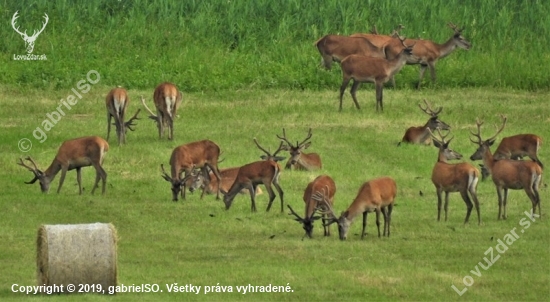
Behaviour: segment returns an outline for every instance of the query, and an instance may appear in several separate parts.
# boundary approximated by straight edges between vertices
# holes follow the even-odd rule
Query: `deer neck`
[[[406,63],[407,61],[407,57],[403,51],[399,56],[394,59],[389,61],[390,63],[390,76],[393,76],[401,70]]]
[[[439,53],[439,58],[443,58],[447,56],[455,50],[457,46],[454,40],[454,36],[442,44],[436,44],[434,45],[438,48],[440,55]]]
[[[444,154],[443,150],[440,150],[438,156],[438,161],[436,162],[441,163],[448,164],[448,161]]]
[[[492,171],[494,164],[495,161],[494,160],[493,154],[491,152],[489,147],[487,147],[487,149],[483,152],[482,157],[483,162],[485,166],[490,173],[492,173]]]
[[[57,158],[55,158],[50,165],[44,172],[45,177],[52,181],[61,169],[62,168],[61,164]]]

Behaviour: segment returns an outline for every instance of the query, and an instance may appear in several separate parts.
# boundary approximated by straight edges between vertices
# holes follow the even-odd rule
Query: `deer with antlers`
[[[16,21],[18,17],[19,19],[18,12],[17,10],[13,15],[12,19],[11,24],[13,28],[23,39],[24,40],[26,49],[28,54],[32,53],[34,49],[35,42],[38,36],[43,32],[45,28],[48,23],[49,19],[48,15],[45,12],[44,17],[45,21],[42,26],[43,27],[39,30],[34,30],[32,36],[29,37],[26,32],[26,30],[23,32],[19,31],[19,27],[16,27]]]
[[[201,196],[201,199],[204,194],[217,194],[218,182],[213,172],[210,171],[207,179],[202,172],[199,173],[192,173],[192,177],[187,180],[187,186],[189,187],[189,191],[192,192],[200,188],[204,191]],[[230,187],[234,182],[238,174],[240,167],[233,167],[229,168],[220,169],[221,182],[220,183],[220,190],[229,191]],[[259,195],[263,193],[260,187],[257,187],[256,189],[255,196]],[[248,189],[244,189],[239,192],[242,194],[248,193]]]
[[[163,138],[165,129],[168,128],[168,139],[173,141],[173,126],[175,117],[178,109],[182,101],[182,94],[174,84],[165,81],[157,86],[154,92],[153,99],[157,112],[157,114],[153,113],[145,103],[145,99],[141,96],[142,103],[150,114],[149,118],[156,122],[159,133],[159,138]]]
[[[313,225],[314,221],[322,218],[322,216],[315,216],[317,209],[321,209],[324,213],[323,224],[325,224],[329,219],[327,211],[328,209],[325,205],[324,199],[332,207],[336,188],[334,180],[329,175],[320,175],[307,185],[303,195],[303,200],[305,204],[305,214],[303,218],[294,211],[290,205],[287,206],[291,212],[289,215],[295,215],[295,220],[302,224],[305,231],[305,235],[312,239]],[[324,227],[324,236],[330,236],[330,228],[328,225]],[[317,192],[322,192],[322,197],[313,195]]]
[[[250,163],[240,167],[236,178],[229,191],[220,190],[224,196],[224,202],[227,211],[230,208],[236,195],[243,189],[249,189],[251,200],[251,211],[256,212],[255,198],[257,186],[260,184],[264,185],[269,196],[269,202],[266,211],[269,211],[276,196],[272,188],[272,184],[276,189],[278,191],[281,203],[281,212],[283,212],[283,205],[284,207],[283,196],[284,193],[279,184],[279,179],[281,168],[277,162],[286,159],[276,155],[283,150],[283,142],[281,142],[277,150],[273,153],[271,153],[260,146],[255,137],[254,141],[257,147],[266,154],[261,156],[262,160]]]
[[[61,171],[61,176],[57,192],[59,193],[64,182],[67,171],[76,169],[77,173],[77,181],[79,188],[79,194],[82,195],[81,176],[81,167],[93,166],[96,171],[96,176],[95,183],[91,192],[93,194],[98,186],[100,178],[102,181],[102,194],[105,194],[105,189],[107,174],[102,166],[105,155],[109,149],[109,144],[103,138],[96,136],[85,137],[68,140],[62,143],[55,157],[49,167],[44,171],[40,170],[34,160],[29,156],[25,159],[30,162],[32,166],[26,165],[21,157],[18,165],[25,167],[34,174],[34,178],[25,184],[33,184],[38,180],[40,184],[41,190],[44,194],[48,192],[51,184],[57,174]]]
[[[178,196],[181,191],[182,200],[185,200],[185,193],[187,184],[187,180],[192,174],[195,168],[201,169],[204,175],[208,175],[207,169],[211,170],[216,178],[218,183],[218,191],[219,193],[221,176],[218,167],[218,160],[220,153],[220,149],[218,145],[212,141],[208,140],[202,140],[178,146],[173,151],[170,158],[171,174],[166,173],[162,163],[161,166],[162,178],[171,183],[171,188],[174,202],[178,201]],[[185,173],[184,178],[181,178],[182,173]],[[218,192],[216,198],[220,199]]]
[[[453,138],[445,140],[449,133],[445,136],[441,134],[440,129],[436,129],[440,137],[437,139],[429,129],[435,146],[439,149],[437,161],[432,171],[432,182],[435,186],[438,200],[438,216],[437,220],[440,221],[442,202],[442,193],[445,192],[445,201],[444,205],[445,215],[445,221],[447,221],[448,213],[448,208],[449,194],[453,192],[459,192],[467,207],[467,211],[464,223],[468,223],[470,215],[474,206],[476,210],[478,218],[478,226],[481,222],[479,203],[477,196],[477,186],[479,178],[479,171],[472,164],[464,162],[452,164],[447,161],[463,158],[461,154],[449,148],[449,145]]]
[[[320,210],[322,213],[327,212],[330,216],[328,223],[324,224],[326,226],[336,222],[338,226],[340,240],[345,240],[350,227],[353,221],[359,214],[363,214],[363,222],[361,236],[362,240],[366,234],[367,216],[369,212],[376,212],[376,222],[378,230],[378,237],[381,237],[380,228],[380,214],[384,215],[384,226],[383,235],[390,237],[390,230],[391,216],[397,191],[395,180],[390,177],[381,177],[366,182],[361,186],[356,197],[348,209],[341,214],[338,219],[328,199],[318,191],[314,195],[315,199],[323,201],[324,205],[328,210],[324,211]]]
[[[419,89],[427,67],[429,69],[431,74],[432,82],[436,83],[436,76],[435,65],[439,59],[441,59],[452,53],[455,49],[460,48],[468,51],[472,46],[471,42],[467,41],[462,34],[463,29],[459,29],[457,26],[450,22],[447,24],[454,32],[452,36],[444,44],[438,44],[429,40],[407,40],[406,43],[415,43],[412,53],[415,55],[407,60],[407,65],[411,65],[420,64],[420,68],[419,81],[417,87]],[[388,59],[398,55],[399,51],[399,47],[388,47],[387,49]]]
[[[356,54],[370,57],[385,58],[386,56],[384,49],[375,46],[368,40],[363,37],[354,37],[335,35],[325,35],[314,43],[322,57],[322,65],[328,70],[330,70],[333,61],[340,62],[349,55]]]
[[[413,56],[412,51],[413,45],[405,46],[404,40],[400,39],[404,47],[399,56],[391,60],[387,60],[383,58],[376,58],[359,55],[351,55],[342,60],[341,65],[343,80],[340,89],[340,102],[339,111],[342,111],[342,103],[343,95],[350,81],[353,79],[353,82],[350,93],[357,109],[360,109],[356,96],[356,93],[361,83],[369,82],[375,84],[376,92],[376,111],[383,111],[383,86],[392,76],[400,71],[407,61]]]
[[[490,147],[494,144],[496,136],[504,129],[507,119],[505,116],[501,116],[502,120],[502,124],[495,134],[490,138],[483,140],[481,137],[481,127],[484,123],[476,120],[477,133],[470,132],[477,140],[469,139],[479,147],[470,158],[472,160],[483,160],[484,165],[489,172],[496,187],[499,206],[498,219],[507,219],[507,214],[506,206],[507,204],[508,190],[524,190],[532,203],[532,216],[535,216],[537,204],[539,211],[539,215],[541,215],[539,188],[542,177],[542,167],[535,162],[518,160],[506,159],[496,160],[490,150]]]
[[[141,109],[138,109],[136,113],[132,118],[125,122],[125,114],[128,106],[130,102],[127,92],[124,88],[118,87],[111,90],[107,95],[105,100],[107,112],[107,127],[108,125],[107,134],[107,142],[109,139],[111,128],[111,119],[114,118],[114,123],[116,130],[119,147],[121,144],[126,142],[126,133],[128,129],[134,131],[134,121],[138,119],[138,115]]]
[[[303,150],[307,149],[311,144],[310,140],[312,135],[312,129],[310,128],[306,137],[302,142],[298,142],[294,146],[286,137],[285,129],[283,127],[283,136],[276,135],[278,138],[286,143],[283,150],[289,151],[290,157],[285,166],[285,169],[290,169],[293,167],[299,170],[305,170],[310,171],[320,169],[322,168],[321,157],[316,153],[303,153]]]
[[[421,110],[425,113],[429,115],[430,117],[424,126],[412,127],[408,128],[400,143],[398,145],[402,142],[414,144],[425,144],[427,145],[431,143],[431,133],[437,129],[445,130],[449,130],[450,126],[444,122],[439,119],[438,116],[441,112],[443,108],[439,107],[435,112],[425,98],[424,101],[425,105],[424,109],[419,103],[418,105]]]

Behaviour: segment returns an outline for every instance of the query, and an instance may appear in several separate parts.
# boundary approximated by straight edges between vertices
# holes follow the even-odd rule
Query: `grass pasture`
[[[59,176],[54,180],[50,194],[41,194],[38,185],[23,184],[31,178],[31,173],[15,164],[17,158],[29,154],[45,169],[63,140],[85,135],[107,135],[103,99],[110,88],[98,83],[47,133],[48,137],[42,144],[31,133],[70,91],[28,91],[25,95],[7,86],[0,87],[3,109],[0,114],[0,124],[4,130],[0,156],[3,168],[0,173],[4,187],[0,204],[0,233],[3,273],[0,277],[0,297],[4,300],[20,300],[25,294],[11,292],[12,284],[35,285],[36,232],[41,224],[112,222],[118,229],[119,285],[158,284],[163,293],[122,293],[108,299],[125,301],[148,300],[348,300],[474,300],[547,300],[550,284],[550,237],[548,211],[549,192],[544,178],[541,193],[543,217],[531,223],[528,229],[520,224],[531,205],[524,191],[510,191],[507,221],[497,221],[496,193],[491,181],[480,183],[478,188],[483,224],[478,226],[473,212],[470,224],[463,225],[465,206],[458,193],[451,194],[448,222],[436,222],[436,195],[429,176],[437,155],[437,148],[426,146],[395,146],[408,126],[424,124],[426,117],[416,106],[425,98],[444,109],[441,118],[453,127],[453,149],[468,157],[476,150],[467,138],[477,116],[486,121],[483,136],[492,135],[500,112],[509,116],[509,122],[501,137],[524,132],[536,133],[545,138],[550,137],[546,93],[487,89],[387,90],[385,94],[385,113],[374,113],[374,90],[367,84],[357,93],[363,110],[356,111],[347,92],[342,113],[337,113],[337,91],[239,90],[220,93],[186,93],[175,127],[175,141],[159,140],[153,122],[142,117],[135,132],[127,134],[127,145],[118,147],[113,135],[104,165],[109,176],[106,196],[88,194],[94,178],[93,168],[83,169],[84,194],[79,197],[74,170],[69,172],[60,194],[56,194]],[[335,211],[346,210],[364,181],[382,175],[389,175],[396,179],[398,191],[390,238],[377,238],[373,213],[368,216],[367,238],[360,240],[361,218],[354,222],[347,242],[338,241],[336,226],[332,227],[332,237],[323,238],[320,223],[315,224],[314,239],[302,239],[303,229],[286,213],[280,213],[278,197],[270,212],[265,213],[266,193],[258,197],[258,213],[251,213],[249,196],[239,194],[229,212],[212,194],[200,200],[198,194],[188,194],[186,201],[172,202],[169,186],[160,176],[159,163],[167,163],[172,149],[180,144],[206,138],[218,142],[223,152],[223,167],[235,166],[256,160],[261,153],[252,143],[255,136],[264,147],[273,149],[284,126],[290,139],[301,140],[309,127],[313,128],[311,151],[321,153],[324,169],[318,172],[284,171],[280,179],[286,203],[303,212],[302,195],[307,183],[320,173],[330,174],[336,181]],[[490,246],[497,257],[496,244],[515,228],[519,237],[489,269],[480,269],[481,277],[473,275]],[[237,293],[236,285],[290,285],[292,293]],[[166,285],[202,285],[200,294],[168,293]],[[140,107],[138,95],[152,95],[152,90],[130,90],[130,114]],[[233,286],[234,293],[203,293],[204,286]],[[58,296],[59,300],[106,300],[101,295]],[[19,139],[27,137],[34,144],[27,154],[17,148]],[[473,283],[461,297],[450,286],[463,290],[464,276],[472,276]],[[544,163],[550,158],[548,150],[544,145],[539,156]],[[20,103],[34,103],[25,114],[20,114]],[[46,300],[50,297],[33,297],[37,300]]]

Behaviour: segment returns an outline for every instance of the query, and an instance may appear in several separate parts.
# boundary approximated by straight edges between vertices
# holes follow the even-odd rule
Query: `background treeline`
[[[132,0],[24,0],[18,1],[0,0],[0,14],[3,24],[0,28],[0,83],[23,88],[69,89],[90,70],[100,71],[102,84],[148,89],[165,80],[172,81],[187,92],[213,90],[257,88],[306,89],[338,89],[341,79],[339,66],[328,72],[319,67],[320,57],[313,43],[324,34],[348,34],[367,31],[375,24],[380,33],[389,33],[398,23],[406,26],[402,34],[408,37],[430,39],[443,44],[453,32],[446,24],[451,21],[465,29],[463,35],[474,44],[470,51],[458,50],[437,64],[438,87],[507,87],[532,90],[547,89],[550,85],[547,68],[550,64],[550,2],[542,0],[516,1],[495,0],[485,1],[471,0],[395,1],[315,0],[255,1],[233,0],[162,0],[156,1]],[[48,13],[50,20],[45,31],[38,37],[33,54],[47,54],[47,61],[14,61],[14,54],[25,54],[24,42],[11,27],[11,19],[15,11],[19,11],[18,27],[30,34],[41,26],[43,13]],[[407,66],[397,78],[399,87],[413,87],[418,77],[418,66]]]

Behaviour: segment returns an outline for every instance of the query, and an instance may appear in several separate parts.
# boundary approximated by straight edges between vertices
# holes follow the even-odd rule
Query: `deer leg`
[[[275,197],[275,193],[274,193],[270,183],[265,183],[264,181],[264,184],[269,196],[269,202],[267,207],[266,212],[270,212],[269,211],[276,196]]]
[[[420,89],[422,80],[424,76],[425,70],[426,72],[427,65],[421,64],[420,63],[420,68],[419,81],[417,87],[417,89]]]
[[[350,93],[357,109],[360,109],[360,107],[357,100],[356,95],[356,93],[361,83],[361,82],[358,81],[354,79],[354,81],[351,88]]]
[[[209,164],[207,164],[208,166],[215,176],[217,180],[217,192],[218,192],[216,196],[216,200],[218,200],[220,199],[219,195],[221,182],[222,182],[221,176],[219,172],[219,170],[217,166],[213,166]]]
[[[61,175],[59,185],[57,192],[58,193],[59,193],[63,184],[66,174],[68,167],[62,167]]]
[[[479,206],[479,201],[477,197],[477,194],[475,184],[473,184],[469,187],[469,191],[471,196],[477,213],[478,221],[478,225],[481,225],[480,211]],[[477,184],[477,179],[476,182]]]
[[[503,199],[503,217],[501,218],[506,219],[507,219],[507,204],[508,192],[508,188],[504,188]]]
[[[395,76],[391,76],[391,80],[393,88],[396,88]]]
[[[502,205],[503,204],[502,197],[502,192],[501,188],[497,186],[496,188],[497,192],[498,200],[498,209],[499,207],[497,219],[499,220],[501,219]]]
[[[467,209],[466,217],[464,223],[465,225],[469,220],[469,218],[471,214],[471,212],[473,208],[473,204],[468,195],[467,191],[461,191],[460,193],[465,203],[466,203]]]
[[[168,115],[170,116],[167,117],[167,122],[169,130],[169,140],[173,140],[173,116]]]
[[[257,212],[255,202],[255,185],[253,184],[248,184],[250,185],[246,186],[250,194],[251,200],[251,212]]]
[[[541,179],[542,178],[539,174],[534,182],[533,187],[534,196],[535,195],[538,206],[539,212],[539,216],[542,217],[542,214],[540,206],[541,202],[540,200],[540,196],[538,191]],[[535,213],[533,210],[533,216]],[[532,209],[534,210],[536,209]]]
[[[157,125],[159,133],[159,139],[163,137],[164,133],[164,122],[163,115],[161,111],[157,110]]]
[[[323,55],[322,56],[322,60],[321,64],[323,65],[325,69],[330,70],[331,70],[331,68],[333,60],[332,56],[325,54]]]
[[[365,237],[366,233],[367,217],[368,212],[366,211],[364,212],[363,213],[363,219],[362,228],[361,239],[363,239]]]
[[[79,195],[83,194],[82,193],[81,178],[81,168],[79,167],[80,168],[76,168],[77,177],[77,181],[79,188]]]
[[[119,145],[124,144],[125,144],[125,136],[124,113],[120,114],[119,116],[117,130]]]
[[[107,128],[108,133],[107,131],[107,136],[106,140],[108,141],[109,139],[111,128],[111,121],[112,117],[110,113],[108,111],[107,114],[107,122],[108,130]]]
[[[448,206],[449,196],[449,192],[447,191],[445,191],[445,201],[444,205],[445,217],[445,221],[447,221],[448,215]]]
[[[278,182],[278,176],[273,183],[273,184],[278,192],[279,194],[280,199],[281,203],[281,213],[285,212],[284,211],[283,206],[284,208],[284,204],[283,197],[284,193]]]
[[[379,239],[381,237],[380,228],[380,219],[381,209],[378,208],[375,210],[376,214],[376,223],[378,231],[378,235]]]
[[[437,188],[437,192],[438,204],[437,203],[438,211],[437,220],[440,221],[440,217],[442,204],[442,198],[441,193],[442,195],[442,190],[439,188]]]
[[[376,83],[376,111],[378,112],[380,108],[381,113],[382,111],[383,113],[383,84],[381,81],[380,83]]]
[[[340,88],[340,93],[339,97],[340,101],[339,107],[339,111],[342,111],[343,95],[349,83],[350,79],[351,78],[345,77],[344,78]]]
[[[107,175],[103,168],[98,164],[93,164],[94,169],[95,167],[96,173],[96,177],[94,185],[92,189],[92,195],[93,195],[96,189],[97,188],[98,188],[99,181],[101,178],[102,182],[102,194],[106,193],[105,192],[106,183],[106,179]]]
[[[432,83],[435,84],[436,82],[436,76],[435,63],[433,62],[429,62],[428,64],[428,68],[429,67],[432,80]]]
[[[387,236],[389,239],[390,235],[390,230],[391,220],[391,216],[393,209],[393,204],[389,204],[387,208],[387,214],[386,212],[387,220]]]

